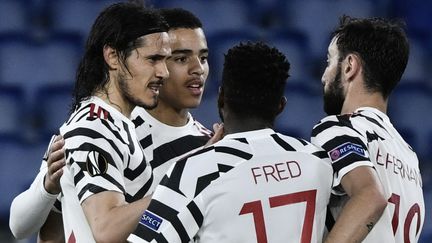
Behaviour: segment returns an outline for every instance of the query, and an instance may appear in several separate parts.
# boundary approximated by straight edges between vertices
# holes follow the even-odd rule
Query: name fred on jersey
[[[285,162],[278,163],[265,165],[257,167],[252,167],[251,172],[253,179],[256,184],[264,182],[268,183],[270,181],[275,181],[279,182],[287,179],[299,177],[301,174],[301,168],[297,161],[289,161]]]

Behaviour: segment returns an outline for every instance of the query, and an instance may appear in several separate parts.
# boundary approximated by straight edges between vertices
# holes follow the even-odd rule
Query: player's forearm
[[[377,190],[373,188],[365,188],[361,192],[352,196],[345,205],[334,226],[326,238],[325,243],[331,243],[342,242],[346,243],[355,242],[361,242],[372,229],[375,224],[379,219],[385,209],[387,202],[383,196],[381,190]]]
[[[108,211],[106,214],[94,219],[90,224],[92,229],[93,235],[97,243],[98,242],[117,242],[126,242],[127,237],[135,230],[142,215],[149,204],[150,198],[144,198],[130,204],[115,207]]]
[[[41,170],[30,188],[18,195],[11,204],[9,226],[14,236],[18,239],[26,238],[39,231],[39,230],[45,221],[52,208],[57,196],[53,194],[49,194],[45,189],[43,185],[43,178],[46,172]]]

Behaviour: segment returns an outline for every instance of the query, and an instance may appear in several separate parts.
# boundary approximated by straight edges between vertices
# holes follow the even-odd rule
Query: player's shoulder
[[[186,168],[190,168],[191,173],[195,174],[199,176],[210,168],[225,167],[233,167],[239,162],[244,160],[248,160],[252,158],[253,154],[249,145],[240,139],[223,139],[210,146],[204,147],[194,152],[189,154],[185,157],[176,163]]]
[[[139,128],[143,127],[143,129],[150,129],[156,125],[158,125],[162,123],[156,119],[148,113],[148,112],[145,108],[136,106],[132,111],[130,117],[130,119],[135,126],[135,128]]]
[[[274,134],[282,140],[282,141],[277,142],[283,147],[288,148],[288,146],[292,147],[286,150],[293,151],[294,151],[298,154],[307,155],[311,156],[316,159],[316,160],[321,161],[326,164],[330,164],[329,158],[328,157],[327,152],[320,147],[304,139],[290,136],[278,133]],[[283,144],[284,141],[287,144]]]
[[[232,168],[232,166],[228,166],[221,161],[217,162],[215,159],[215,146],[210,146],[199,150],[181,159],[172,165],[159,185],[161,186],[169,188],[173,191],[191,198],[195,197],[203,191],[213,181],[219,178],[222,173],[226,172]]]
[[[352,113],[348,113],[339,115],[333,115],[327,116],[321,119],[313,128],[312,133],[312,137],[316,136],[316,135],[325,131],[328,133],[331,133],[337,131],[345,131],[349,132],[355,130],[357,126],[358,128],[360,114],[356,112]]]
[[[67,137],[66,138],[75,135],[83,135],[91,137],[96,135],[91,134],[103,134],[108,137],[113,136],[119,136],[117,134],[121,133],[121,136],[126,136],[134,127],[130,120],[112,107],[101,100],[94,97],[81,102],[70,116],[67,122],[64,123],[60,129],[61,134]]]
[[[330,115],[323,118],[315,125],[315,127],[322,126],[326,124],[330,124],[335,125],[344,126],[351,121],[352,121],[352,118],[355,117],[356,113],[345,113],[347,114],[334,115]]]
[[[272,136],[275,141],[281,146],[284,147],[288,150],[300,152],[315,152],[321,150],[320,148],[308,141],[302,138],[291,136],[277,132],[277,133],[273,134]],[[288,147],[289,146],[292,148],[288,149]]]
[[[211,145],[198,150],[188,155],[185,159],[189,161],[193,161],[197,160],[200,161],[204,158],[211,163],[222,159],[226,160],[232,157],[236,157],[239,159],[252,157],[251,149],[246,140],[238,139],[223,139]]]

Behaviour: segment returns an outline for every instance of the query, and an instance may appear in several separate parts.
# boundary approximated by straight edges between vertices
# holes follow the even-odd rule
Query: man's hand
[[[217,123],[213,124],[213,126],[214,134],[205,145],[204,147],[207,147],[217,142],[223,138],[224,136],[224,130],[223,123],[220,124]]]
[[[47,192],[51,194],[57,194],[61,192],[60,183],[60,179],[63,173],[63,167],[65,164],[64,144],[65,144],[63,137],[60,135],[58,135],[49,149],[49,153],[47,161],[47,166],[48,170],[44,180],[44,186]]]

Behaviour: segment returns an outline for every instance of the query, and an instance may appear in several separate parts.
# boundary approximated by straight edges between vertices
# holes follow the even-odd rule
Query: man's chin
[[[142,108],[143,108],[147,110],[151,110],[157,107],[158,103],[158,101],[156,100],[152,102],[143,103],[145,102],[140,102],[135,105]]]

